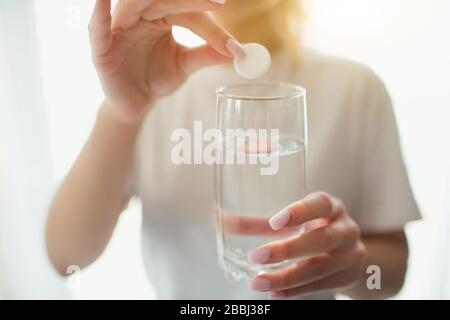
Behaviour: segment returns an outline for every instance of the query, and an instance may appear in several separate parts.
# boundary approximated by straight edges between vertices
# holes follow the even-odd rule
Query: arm
[[[128,124],[120,121],[111,113],[112,109],[103,104],[99,111],[93,131],[78,158],[57,192],[51,206],[48,219],[46,239],[49,257],[55,267],[60,274],[65,274],[67,267],[72,264],[83,267],[89,264],[99,256],[106,246],[111,236],[120,213],[126,200],[125,190],[132,164],[132,156],[139,125]]]
[[[47,221],[46,240],[49,257],[57,270],[63,275],[69,265],[86,266],[95,260],[104,249],[110,238],[125,200],[125,188],[132,164],[133,152],[140,125],[152,103],[176,90],[190,74],[204,67],[226,63],[234,56],[245,55],[240,45],[204,12],[217,9],[223,4],[208,0],[186,0],[181,7],[178,1],[119,1],[112,17],[111,12],[111,0],[97,0],[89,26],[92,57],[105,97],[105,102],[100,109],[95,126],[80,155],[60,187],[52,203]],[[175,42],[171,34],[172,25],[179,25],[190,29],[206,40],[207,44],[197,48],[185,48]]]

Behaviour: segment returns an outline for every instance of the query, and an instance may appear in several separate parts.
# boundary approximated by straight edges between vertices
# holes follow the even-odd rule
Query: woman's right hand
[[[111,16],[111,0],[96,0],[96,5],[89,26],[92,56],[108,105],[113,107],[121,120],[132,123],[139,122],[153,102],[171,93],[185,81],[188,75],[204,67],[228,62],[233,57],[241,57],[245,55],[241,47],[229,34],[213,21],[205,11],[218,9],[222,5],[220,0],[120,0]],[[201,37],[208,43],[198,48],[185,48],[174,41],[171,31],[173,25],[186,27]]]

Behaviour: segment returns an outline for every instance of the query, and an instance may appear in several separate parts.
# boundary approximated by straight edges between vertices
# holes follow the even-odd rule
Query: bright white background
[[[450,283],[442,287],[446,247],[438,246],[445,229],[443,208],[450,165],[448,142],[450,138],[448,121],[450,114],[450,39],[450,0],[308,0],[304,39],[305,43],[324,52],[341,55],[367,64],[377,72],[387,84],[394,101],[403,144],[403,149],[415,194],[425,217],[424,221],[409,225],[408,230],[411,246],[410,267],[406,284],[400,298],[431,298],[444,293],[448,299]],[[93,6],[93,1],[79,0],[35,0],[35,4],[45,98],[47,103],[49,133],[53,168],[57,178],[62,179],[77,155],[93,124],[97,107],[102,98],[94,70],[90,64],[87,30],[87,21]],[[118,227],[107,250],[97,262],[82,273],[81,289],[73,292],[76,298],[150,298],[155,296],[145,277],[140,254],[139,233],[140,216],[139,204],[137,200],[121,218]],[[184,43],[197,44],[198,40],[186,32],[178,31],[177,38]]]

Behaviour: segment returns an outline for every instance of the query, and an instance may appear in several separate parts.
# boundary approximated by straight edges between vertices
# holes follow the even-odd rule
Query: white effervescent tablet
[[[234,67],[237,73],[241,76],[247,79],[255,79],[260,78],[266,74],[269,69],[271,65],[271,56],[267,48],[260,44],[256,43],[250,43],[242,45],[246,54],[245,58],[234,58]]]

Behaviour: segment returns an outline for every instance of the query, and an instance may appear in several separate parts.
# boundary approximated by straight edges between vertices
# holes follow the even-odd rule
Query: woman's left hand
[[[271,218],[269,222],[272,229],[277,230],[304,225],[306,232],[264,245],[252,251],[249,255],[249,260],[254,263],[267,264],[277,263],[291,259],[301,259],[288,266],[272,273],[259,275],[251,281],[250,285],[253,290],[270,292],[270,298],[283,298],[327,292],[334,292],[346,289],[353,285],[362,277],[368,252],[360,238],[361,234],[359,226],[351,219],[342,201],[322,192],[317,192],[309,195],[303,199],[291,205]]]

